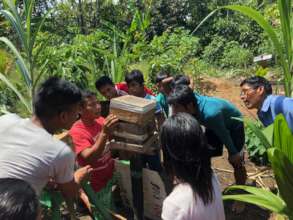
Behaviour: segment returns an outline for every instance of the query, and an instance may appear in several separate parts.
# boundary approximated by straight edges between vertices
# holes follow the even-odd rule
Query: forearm
[[[108,137],[108,135],[103,132],[101,132],[98,138],[92,147],[85,149],[81,154],[84,160],[89,164],[90,164],[94,161],[98,160],[102,155],[104,151]]]

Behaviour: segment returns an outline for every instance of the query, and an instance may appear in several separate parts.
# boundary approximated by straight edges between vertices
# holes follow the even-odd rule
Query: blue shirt
[[[275,118],[278,113],[279,112],[276,112],[279,107],[280,110],[280,114],[281,112],[284,116],[288,125],[292,132],[293,132],[293,98],[285,97],[282,101],[278,103],[277,99],[281,96],[272,95],[268,95],[270,96],[267,96],[263,103],[261,108],[257,113],[258,116],[260,121],[265,125],[263,126],[267,126],[273,123]],[[276,106],[279,105],[281,106]]]
[[[161,107],[156,98],[156,97],[149,94],[146,94],[145,98],[144,96],[145,99],[157,101],[156,102],[155,114],[161,113],[162,109],[161,111]]]
[[[195,97],[196,97],[199,110],[199,122],[207,128],[213,131],[221,141],[227,148],[230,155],[238,153],[237,149],[233,142],[232,138],[230,134],[230,130],[239,126],[239,121],[232,118],[234,117],[239,118],[243,116],[236,107],[226,100],[218,98],[205,96],[195,93]]]

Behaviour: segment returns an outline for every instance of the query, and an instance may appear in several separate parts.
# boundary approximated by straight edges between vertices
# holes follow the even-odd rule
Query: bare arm
[[[79,156],[80,156],[84,159],[87,164],[91,164],[95,161],[100,158],[104,151],[108,137],[111,135],[114,126],[115,126],[119,119],[115,116],[114,115],[110,115],[106,118],[105,123],[100,134],[98,138],[92,147],[87,148],[82,151]]]

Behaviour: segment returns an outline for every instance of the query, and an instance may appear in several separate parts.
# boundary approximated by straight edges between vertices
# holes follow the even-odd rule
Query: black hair
[[[161,71],[156,75],[155,82],[156,83],[158,83],[165,79],[169,77],[171,75],[167,72],[165,71]]]
[[[83,90],[82,93],[82,100],[81,104],[84,105],[86,101],[87,98],[96,97],[96,93],[92,91],[88,90]]]
[[[36,220],[38,216],[39,210],[39,205],[38,198],[34,190],[28,183],[24,181],[19,179],[5,178],[1,178],[0,181],[0,220]]]
[[[130,73],[126,74],[125,78],[125,82],[128,84],[134,81],[140,84],[141,85],[145,84],[144,83],[144,78],[142,72],[139,70],[135,70],[137,69],[133,70]]]
[[[240,86],[244,86],[242,85],[246,84],[250,86],[254,89],[261,87],[263,87],[265,91],[266,95],[268,95],[272,94],[272,86],[270,82],[266,79],[264,77],[258,76],[254,76],[249,78],[248,78],[244,80],[240,83]]]
[[[96,89],[98,90],[102,89],[100,88],[106,85],[110,85],[114,86],[114,84],[112,80],[107,76],[103,76],[99,78],[95,83]]]
[[[69,110],[72,105],[80,103],[82,98],[81,92],[79,88],[74,84],[60,78],[56,77],[51,77],[41,84],[35,96],[33,106],[34,104],[34,112],[38,118],[50,118],[57,115],[62,112]]]
[[[164,166],[168,175],[170,176],[172,180],[176,179],[183,183],[188,183],[192,188],[195,196],[199,196],[205,205],[209,204],[213,199],[213,192],[212,177],[211,160],[208,151],[208,146],[206,142],[200,125],[192,115],[185,113],[179,113],[172,116],[164,122],[161,128],[160,137],[164,160]]]
[[[180,85],[176,85],[168,97],[168,104],[172,105],[175,104],[179,104],[184,106],[185,108],[188,104],[192,103],[197,109],[197,100],[192,90],[189,86],[182,84],[178,84]]]
[[[96,93],[92,91],[88,90],[83,90],[82,93],[82,99],[84,99],[92,97],[96,97]]]
[[[173,87],[175,87],[177,85],[185,85],[189,86],[190,84],[190,80],[188,76],[181,74],[174,76],[173,83]]]

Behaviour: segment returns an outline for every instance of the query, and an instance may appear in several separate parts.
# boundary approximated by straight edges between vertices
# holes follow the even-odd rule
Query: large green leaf
[[[292,4],[291,0],[278,0],[278,6],[280,14],[281,27],[282,29],[283,35],[283,39],[285,50],[286,57],[289,64],[292,64],[292,48],[291,31],[291,27],[290,23],[291,17],[291,11],[292,9],[291,4]]]
[[[15,4],[15,2],[10,0],[4,0],[5,4],[7,5],[9,10],[0,10],[0,11],[11,24],[18,36],[20,41],[24,48],[27,53],[28,51],[27,37],[22,24],[21,19],[17,11]]]
[[[252,194],[227,195],[224,195],[223,198],[225,200],[236,200],[245,202],[260,206],[270,210],[277,213],[284,214],[286,209],[286,205],[284,201],[278,196],[269,191],[262,189],[254,187],[248,186],[232,186],[227,189],[227,191],[235,190],[239,190],[240,189]]]
[[[29,113],[32,113],[32,108],[31,106],[26,100],[23,96],[13,84],[6,78],[4,74],[0,73],[0,80],[4,82],[17,96],[20,100],[24,106],[25,106]]]
[[[273,146],[276,148],[280,149],[286,156],[293,165],[293,136],[291,131],[287,124],[286,120],[282,114],[278,114],[274,121],[274,127]]]
[[[284,153],[277,148],[272,148],[268,150],[269,161],[270,160],[275,176],[279,190],[279,192],[281,196],[287,205],[287,211],[286,209],[287,214],[293,216],[293,199],[292,195],[293,189],[293,165],[284,154]]]
[[[10,40],[5,37],[0,37],[0,41],[4,42],[10,49],[13,53],[15,56],[17,60],[17,64],[19,65],[21,72],[22,76],[24,79],[28,88],[31,88],[32,85],[31,76],[26,64],[23,58],[13,44]]]

